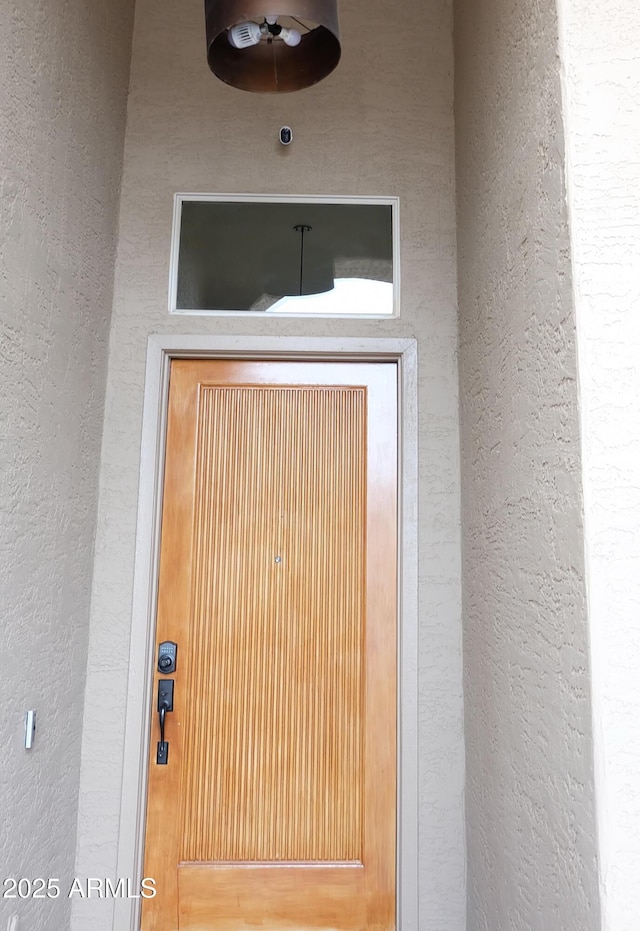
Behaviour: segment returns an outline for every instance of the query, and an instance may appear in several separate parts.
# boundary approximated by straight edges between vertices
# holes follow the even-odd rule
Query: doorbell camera
[[[290,145],[293,139],[293,133],[291,127],[287,126],[280,127],[279,137],[281,144],[286,146]]]

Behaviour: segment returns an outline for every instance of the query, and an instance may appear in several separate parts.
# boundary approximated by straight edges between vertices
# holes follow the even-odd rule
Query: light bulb
[[[301,41],[301,33],[295,29],[283,28],[280,34],[281,37],[288,46],[293,47],[297,46]]]
[[[254,46],[260,42],[261,36],[260,26],[254,22],[248,21],[234,26],[228,30],[228,36],[229,42],[235,49],[242,49]]]

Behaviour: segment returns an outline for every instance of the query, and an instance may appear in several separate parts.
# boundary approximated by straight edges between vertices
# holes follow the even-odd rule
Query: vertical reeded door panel
[[[158,717],[155,697],[162,674],[156,674],[151,744],[145,875],[157,879],[157,897],[144,902],[142,931],[242,931],[246,929],[393,929],[395,925],[396,697],[396,377],[395,364],[176,361],[172,364],[163,510],[157,640],[178,642],[173,709],[165,718],[166,763],[157,764]]]

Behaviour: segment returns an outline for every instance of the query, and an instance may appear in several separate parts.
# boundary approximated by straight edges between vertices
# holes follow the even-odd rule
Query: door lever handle
[[[156,761],[157,765],[167,765],[168,759],[169,744],[165,739],[165,726],[166,714],[173,711],[173,702],[174,680],[169,679],[159,680],[158,687],[158,701],[157,708],[159,715],[160,737],[157,747],[157,754]]]

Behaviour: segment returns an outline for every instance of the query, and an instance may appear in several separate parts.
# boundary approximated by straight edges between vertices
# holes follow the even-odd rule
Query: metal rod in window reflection
[[[310,232],[312,228],[310,225],[294,225],[294,230],[301,233],[300,256],[300,265],[299,288],[299,295],[302,296],[303,292],[303,282],[304,260],[304,237],[306,232]]]

